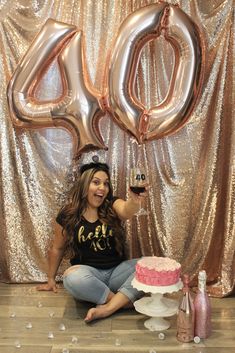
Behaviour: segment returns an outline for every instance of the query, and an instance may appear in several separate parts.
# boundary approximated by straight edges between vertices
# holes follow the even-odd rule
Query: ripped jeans
[[[131,302],[133,302],[141,297],[143,293],[132,287],[131,283],[134,277],[135,271],[135,266],[138,259],[133,259],[124,261],[117,266],[109,269],[99,269],[85,265],[76,265],[72,266],[65,271],[63,278],[63,283],[68,292],[75,298],[79,300],[91,302],[97,304],[105,304],[110,291],[114,293],[120,292],[127,296]]]

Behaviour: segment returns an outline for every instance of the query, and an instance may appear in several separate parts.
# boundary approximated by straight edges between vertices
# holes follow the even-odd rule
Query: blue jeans
[[[110,291],[116,293],[119,291],[129,298],[129,300],[133,302],[144,294],[131,286],[131,283],[135,273],[135,266],[138,259],[133,259],[124,261],[117,266],[109,269],[99,269],[85,265],[75,265],[66,270],[63,277],[63,283],[68,292],[75,298],[79,300],[91,302],[97,304],[105,304]]]

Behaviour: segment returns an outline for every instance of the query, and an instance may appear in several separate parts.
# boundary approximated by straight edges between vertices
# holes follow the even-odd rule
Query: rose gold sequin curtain
[[[234,17],[232,0],[183,0],[178,2],[181,8],[197,23],[204,35],[206,43],[206,63],[203,87],[199,101],[186,126],[173,135],[138,146],[134,140],[106,116],[101,120],[100,129],[105,142],[110,150],[97,152],[101,160],[111,164],[115,193],[125,198],[128,187],[129,168],[139,159],[145,165],[150,181],[150,191],[145,206],[150,211],[148,216],[136,218],[126,223],[131,256],[149,255],[168,256],[176,259],[194,279],[200,269],[207,270],[212,295],[222,297],[232,292],[235,280],[234,244],[234,147],[233,104],[234,74],[233,69],[234,47]],[[1,182],[0,249],[0,281],[21,282],[45,281],[46,255],[53,232],[53,220],[72,181],[73,172],[72,159],[72,141],[69,133],[61,129],[19,130],[13,128],[7,106],[6,87],[18,63],[48,17],[74,25],[84,31],[86,43],[86,56],[92,82],[98,91],[102,89],[106,58],[113,44],[121,23],[129,14],[143,6],[156,2],[148,0],[46,0],[16,1],[0,0],[0,71],[1,75],[0,94]],[[139,98],[148,107],[158,104],[166,94],[174,59],[171,48],[161,37],[145,46],[138,69],[137,86]],[[41,99],[50,99],[60,94],[60,82],[57,64],[53,63],[36,92]],[[83,154],[81,162],[89,162],[94,152]],[[60,268],[60,274],[67,265],[65,261]]]

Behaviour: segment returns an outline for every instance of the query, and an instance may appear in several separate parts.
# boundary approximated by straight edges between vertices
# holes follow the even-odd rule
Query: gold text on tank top
[[[98,225],[95,229],[95,231],[87,234],[84,234],[84,226],[81,226],[78,231],[78,241],[80,244],[85,242],[90,241],[90,248],[93,248],[94,251],[102,251],[108,248],[110,249],[111,247],[109,242],[109,238],[112,236],[112,232],[111,228],[107,233],[107,225],[105,224],[101,224],[103,225]]]

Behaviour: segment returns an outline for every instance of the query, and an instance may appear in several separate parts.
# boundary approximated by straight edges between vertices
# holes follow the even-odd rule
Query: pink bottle
[[[181,342],[189,342],[193,341],[194,337],[194,324],[195,320],[194,305],[193,300],[189,287],[189,276],[185,274],[183,277],[183,285],[184,283],[183,292],[183,296],[180,302],[177,319],[177,336],[176,334],[177,339]]]
[[[201,338],[206,338],[210,336],[211,332],[211,306],[210,301],[208,295],[206,291],[206,273],[204,270],[199,272],[198,279],[198,290],[194,301],[195,313],[195,336],[197,336]]]

